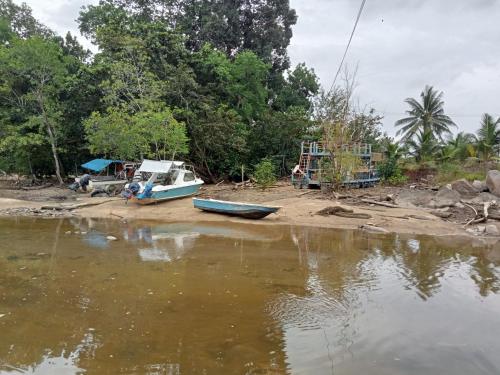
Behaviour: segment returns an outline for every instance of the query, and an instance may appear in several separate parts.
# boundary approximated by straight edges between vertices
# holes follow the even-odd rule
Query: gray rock
[[[461,179],[455,181],[451,183],[451,188],[455,191],[456,191],[461,195],[469,196],[472,195],[476,194],[478,191],[474,186],[465,179]]]
[[[487,234],[494,235],[499,235],[500,233],[500,232],[496,225],[493,224],[489,224],[485,226],[485,231]]]
[[[442,187],[438,192],[434,198],[435,206],[436,208],[440,208],[453,206],[460,201],[460,195],[457,191],[453,190],[448,187]]]
[[[465,200],[464,201],[471,204],[482,204],[485,202],[498,201],[499,199],[498,197],[490,193],[486,192],[481,192],[483,193],[480,193],[475,197],[471,199]]]
[[[482,192],[487,192],[488,190],[488,188],[485,181],[474,180],[472,184],[472,185],[477,191]]]
[[[394,202],[399,206],[406,207],[426,206],[428,207],[435,194],[434,192],[426,190],[401,190]]]
[[[431,214],[438,217],[443,218],[449,218],[452,214],[453,213],[441,210],[433,210],[435,211],[431,211]]]
[[[491,170],[487,172],[486,183],[489,191],[493,194],[499,197],[500,197],[500,171],[496,170]]]
[[[484,233],[486,229],[486,226],[482,225],[477,225],[479,226],[475,226],[477,227],[475,228],[477,232]]]

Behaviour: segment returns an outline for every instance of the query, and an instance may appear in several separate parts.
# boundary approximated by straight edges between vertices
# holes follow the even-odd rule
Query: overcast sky
[[[410,96],[417,97],[427,83],[444,92],[445,109],[463,131],[476,132],[482,113],[488,112],[496,116],[500,115],[500,0],[366,0],[366,4],[346,59],[346,65],[352,69],[358,66],[356,95],[358,102],[363,106],[373,107],[384,116],[384,130],[394,135],[394,121],[403,116],[406,106],[403,100]],[[360,5],[361,0],[289,0],[299,16],[289,50],[292,64],[304,62],[315,70],[324,86],[329,89],[339,64]],[[82,5],[99,2],[95,0],[27,0],[35,16],[48,26],[63,35],[67,30],[79,36],[75,20]]]

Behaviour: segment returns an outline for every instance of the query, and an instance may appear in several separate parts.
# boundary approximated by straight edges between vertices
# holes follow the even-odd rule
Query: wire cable
[[[342,58],[339,66],[334,78],[333,82],[331,86],[330,91],[333,89],[344,62],[346,56],[352,40],[356,29],[360,18],[364,7],[366,2],[366,0],[362,0],[352,31]]]

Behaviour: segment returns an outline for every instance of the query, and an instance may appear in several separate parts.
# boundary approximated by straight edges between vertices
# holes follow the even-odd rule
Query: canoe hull
[[[232,216],[236,216],[251,219],[260,219],[278,211],[280,207],[268,206],[235,202],[193,198],[194,207],[204,211],[222,214]]]
[[[135,196],[131,197],[129,201],[142,205],[146,205],[158,203],[165,201],[187,197],[194,195],[200,190],[201,184],[192,184],[192,185],[169,188],[168,190],[158,191],[154,191],[150,197],[146,198],[139,198]]]

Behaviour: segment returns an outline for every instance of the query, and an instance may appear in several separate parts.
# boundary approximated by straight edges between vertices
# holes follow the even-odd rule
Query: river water
[[[297,227],[200,223],[190,224],[128,223],[85,219],[24,219],[0,219],[0,374],[340,374],[467,374],[500,374],[500,249],[496,246],[479,245],[463,239],[392,235],[370,235],[360,232]]]

